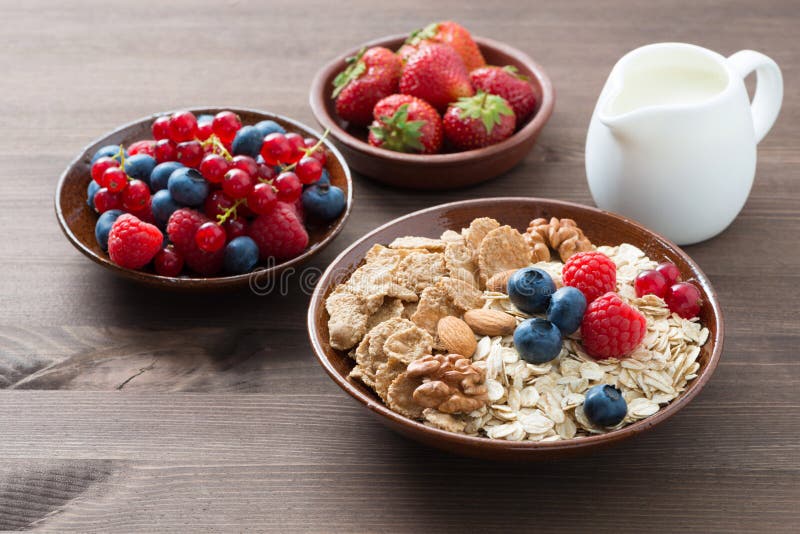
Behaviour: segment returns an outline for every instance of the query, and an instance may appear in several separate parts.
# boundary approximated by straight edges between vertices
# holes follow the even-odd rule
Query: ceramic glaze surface
[[[624,56],[613,69],[597,103],[588,131],[586,147],[586,173],[592,195],[599,207],[622,213],[643,223],[680,244],[690,244],[707,239],[724,230],[734,219],[744,205],[753,182],[756,164],[756,145],[769,129],[777,116],[782,100],[782,81],[779,68],[771,59],[754,51],[741,51],[727,59],[716,53],[694,45],[675,43],[660,43],[639,48]],[[758,76],[758,87],[751,107],[743,79],[754,70]]]

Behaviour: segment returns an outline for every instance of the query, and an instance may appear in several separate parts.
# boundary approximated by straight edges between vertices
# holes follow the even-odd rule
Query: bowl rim
[[[564,201],[535,197],[494,197],[450,202],[415,211],[387,222],[361,237],[339,254],[331,263],[320,278],[309,303],[307,322],[309,338],[317,360],[337,385],[376,415],[383,416],[395,425],[460,445],[487,450],[504,451],[512,450],[519,451],[576,450],[631,437],[652,428],[676,414],[702,390],[715,371],[722,353],[724,336],[724,319],[717,294],[708,277],[691,257],[673,242],[632,220],[617,214],[586,205]],[[456,207],[479,206],[499,202],[521,202],[534,205],[543,201],[555,207],[562,206],[575,207],[634,226],[659,240],[661,244],[673,250],[687,262],[696,274],[696,281],[708,295],[708,303],[717,322],[716,334],[706,342],[713,342],[713,348],[707,365],[691,384],[696,384],[655,414],[617,430],[602,434],[549,442],[517,442],[470,436],[451,432],[428,426],[394,412],[383,403],[363,393],[340,375],[327,358],[320,342],[315,322],[324,304],[324,295],[340,262],[355,248],[386,229],[423,214]]]
[[[530,69],[542,90],[541,101],[538,109],[532,118],[509,138],[490,146],[466,151],[441,154],[412,154],[396,152],[374,147],[352,135],[340,126],[339,122],[327,111],[326,102],[329,100],[326,81],[344,60],[366,47],[384,46],[394,41],[407,38],[407,34],[394,34],[371,40],[359,46],[353,48],[329,61],[317,71],[311,85],[309,100],[313,115],[324,128],[329,128],[334,137],[349,148],[366,154],[373,157],[409,164],[422,164],[436,166],[448,166],[453,164],[493,157],[523,143],[542,129],[553,113],[556,95],[550,78],[540,65],[519,49],[495,40],[479,36],[472,36],[480,48],[488,47],[513,57],[520,63]]]
[[[169,277],[143,271],[125,268],[111,262],[109,258],[98,255],[78,238],[70,228],[61,207],[62,192],[71,170],[87,157],[91,158],[90,149],[103,143],[110,137],[132,127],[178,111],[189,111],[195,114],[211,114],[225,110],[240,114],[240,112],[263,116],[265,120],[280,120],[318,139],[323,136],[313,128],[294,119],[276,113],[254,108],[221,106],[195,106],[188,108],[181,108],[158,112],[130,121],[96,138],[82,148],[76,157],[71,160],[59,177],[54,197],[54,206],[59,226],[72,245],[96,263],[112,271],[137,280],[179,288],[185,288],[202,286],[207,288],[224,287],[249,281],[253,275],[268,276],[303,262],[329,244],[342,230],[351,213],[353,196],[353,182],[350,169],[345,159],[328,137],[322,141],[324,145],[334,156],[342,167],[347,185],[345,210],[336,224],[324,238],[294,258],[268,267],[257,267],[252,271],[244,274],[209,277],[195,276]]]

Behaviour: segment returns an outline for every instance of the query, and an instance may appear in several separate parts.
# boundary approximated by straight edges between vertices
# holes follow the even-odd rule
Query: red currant
[[[252,176],[256,176],[258,170],[258,166],[255,160],[249,156],[243,155],[238,155],[233,158],[231,163],[231,167],[240,169],[246,172]]]
[[[322,172],[322,165],[318,159],[306,156],[299,161],[295,169],[295,173],[303,184],[312,184],[320,179]]]
[[[152,157],[154,154],[155,144],[155,140],[142,140],[133,143],[129,146],[127,152],[129,157],[138,154],[143,154],[148,155]]]
[[[286,163],[294,163],[300,160],[304,155],[305,144],[303,138],[299,134],[293,133],[289,133],[284,135],[289,144],[290,150],[289,156]]]
[[[174,143],[179,143],[196,139],[198,127],[196,118],[193,113],[186,111],[173,113],[169,120],[169,137]]]
[[[176,155],[178,161],[187,167],[198,168],[203,158],[204,153],[202,145],[197,141],[187,141],[178,144],[176,148]]]
[[[100,185],[104,186],[101,180],[104,173],[108,168],[119,167],[119,162],[111,157],[102,157],[97,159],[91,169],[91,173],[92,179]]]
[[[636,278],[634,284],[637,297],[641,297],[647,294],[652,294],[662,298],[665,296],[669,286],[663,275],[659,272],[655,270],[647,270],[639,273]]]
[[[207,216],[212,219],[216,219],[218,215],[224,214],[227,210],[233,206],[234,200],[227,196],[223,190],[214,190],[208,196],[204,204],[204,210]]]
[[[253,187],[253,180],[249,174],[242,170],[237,168],[235,168],[228,171],[224,176],[222,184],[222,188],[225,193],[232,198],[236,199],[245,198]]]
[[[274,167],[264,164],[259,164],[256,175],[257,179],[261,181],[270,181],[274,180],[277,174]]]
[[[177,161],[177,150],[175,144],[168,139],[162,139],[157,141],[154,150],[154,156],[157,162],[160,163],[168,161]]]
[[[122,193],[122,205],[125,210],[131,212],[136,212],[145,208],[150,198],[150,190],[147,184],[141,180],[136,179],[129,182],[127,186]]]
[[[113,192],[120,192],[124,190],[129,182],[126,173],[120,167],[110,167],[102,174],[100,185],[107,188]]]
[[[265,183],[257,183],[250,192],[247,197],[247,204],[250,209],[257,214],[265,214],[270,212],[273,208],[277,199],[277,193],[271,184]]]
[[[313,157],[321,162],[324,168],[324,166],[327,160],[327,155],[325,150],[321,145],[313,151],[306,154],[308,156]],[[306,149],[311,149],[317,144],[317,140],[312,138],[305,138],[304,143]]]
[[[230,164],[223,156],[215,154],[207,154],[200,163],[199,169],[204,178],[211,183],[221,183],[225,174],[230,168]]]
[[[156,224],[152,211],[152,196],[148,196],[143,207],[136,211],[131,211],[130,213],[138,218],[143,221],[152,224]]]
[[[299,199],[302,193],[302,184],[296,174],[292,172],[283,172],[276,178],[274,185],[277,191],[277,196],[278,200],[289,203],[294,203]]]
[[[228,111],[222,111],[215,116],[212,123],[212,130],[223,143],[230,143],[234,138],[237,132],[242,126],[241,122],[238,116],[232,112]]]
[[[212,121],[206,121],[198,123],[198,128],[197,137],[202,141],[207,140],[213,133]]]
[[[96,192],[93,198],[94,205],[97,212],[101,214],[112,209],[120,209],[122,206],[122,199],[120,194],[111,191],[104,187]]]
[[[670,262],[664,262],[657,265],[656,269],[665,279],[668,286],[673,285],[681,281],[681,275],[680,271],[676,265]]]
[[[273,132],[265,137],[261,150],[261,154],[267,164],[274,165],[287,162],[291,152],[291,148],[284,134],[277,132]]]
[[[199,248],[203,251],[211,253],[218,251],[225,246],[226,238],[226,233],[220,226],[213,222],[209,221],[201,225],[197,230],[195,237],[195,242]]]
[[[164,139],[169,139],[170,133],[170,117],[163,116],[157,118],[152,125],[152,132],[153,136],[156,141]]]
[[[702,306],[703,301],[699,290],[693,284],[686,282],[681,282],[671,286],[666,295],[665,300],[671,312],[676,313],[681,317],[685,319],[690,319],[698,316]]]
[[[227,236],[228,241],[230,241],[237,237],[246,235],[248,226],[246,219],[243,217],[229,218],[223,225]]]
[[[154,258],[154,266],[156,273],[162,276],[174,277],[179,275],[183,268],[184,260],[181,254],[172,247],[170,246],[159,251]]]

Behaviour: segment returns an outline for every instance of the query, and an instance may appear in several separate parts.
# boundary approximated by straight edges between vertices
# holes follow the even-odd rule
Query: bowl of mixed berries
[[[338,235],[349,213],[352,198],[350,172],[343,158],[325,137],[296,121],[274,114],[248,109],[197,109],[159,114],[127,124],[91,144],[72,162],[60,178],[55,199],[56,216],[67,238],[85,255],[109,269],[146,284],[174,288],[219,288],[248,284],[255,272],[263,280],[308,259]]]
[[[551,82],[542,68],[521,51],[491,39],[472,36],[466,28],[452,21],[442,21],[406,35],[385,37],[354,48],[331,61],[318,72],[312,84],[310,102],[317,121],[328,130],[354,170],[391,185],[420,189],[447,189],[479,183],[509,171],[529,153],[552,112],[555,98]]]

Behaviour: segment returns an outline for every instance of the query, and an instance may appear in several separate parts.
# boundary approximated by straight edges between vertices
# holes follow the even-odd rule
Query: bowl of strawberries
[[[531,149],[553,110],[555,98],[552,83],[542,68],[521,51],[491,39],[473,36],[462,26],[450,20],[431,24],[408,35],[397,35],[374,40],[337,57],[318,72],[311,86],[310,102],[315,118],[331,135],[353,169],[378,181],[395,186],[418,189],[448,189],[476,184],[504,173],[520,162]]]
[[[350,172],[343,158],[327,138],[295,120],[258,110],[205,108],[161,113],[129,123],[90,144],[72,161],[59,180],[55,201],[56,216],[66,237],[86,256],[116,273],[147,285],[178,289],[209,289],[267,283],[274,275],[311,257],[332,241],[341,230],[349,214],[352,198]]]

